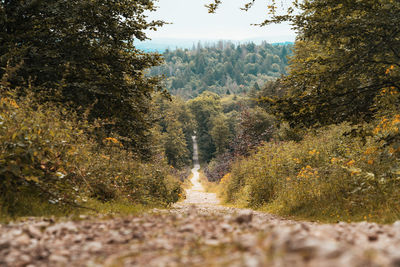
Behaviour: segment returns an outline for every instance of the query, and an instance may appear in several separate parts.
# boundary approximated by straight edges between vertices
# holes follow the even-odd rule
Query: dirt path
[[[193,136],[193,151],[194,149],[193,157],[194,167],[192,170],[193,178],[192,176],[191,183],[193,184],[192,188],[186,190],[186,198],[183,203],[186,205],[190,204],[213,205],[218,205],[219,201],[215,193],[206,193],[200,181],[199,172],[198,172],[200,168],[198,156],[198,148],[196,138],[197,137]],[[181,207],[180,203],[175,205],[177,207]]]
[[[380,225],[365,222],[359,223],[318,224],[309,222],[298,222],[279,218],[269,214],[220,206],[215,194],[205,193],[199,182],[197,156],[192,180],[194,187],[187,191],[187,199],[168,210],[154,210],[143,215],[101,220],[97,218],[90,218],[80,221],[55,222],[51,220],[41,220],[33,219],[25,222],[6,225],[0,225],[0,266],[190,266],[363,266],[400,266],[400,221],[392,225]]]

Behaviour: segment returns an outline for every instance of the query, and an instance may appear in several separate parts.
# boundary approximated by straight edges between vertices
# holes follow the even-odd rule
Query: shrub
[[[230,172],[231,167],[233,159],[233,157],[232,153],[227,152],[217,156],[208,163],[204,169],[204,173],[207,178],[208,181],[213,182],[219,182],[223,177],[226,173]]]
[[[70,212],[78,207],[87,206],[88,198],[95,198],[104,202],[120,200],[134,204],[155,205],[167,205],[177,201],[181,190],[179,181],[173,177],[170,167],[166,164],[163,158],[156,160],[152,164],[140,162],[131,152],[122,149],[118,136],[105,138],[102,144],[91,140],[86,133],[95,131],[94,128],[100,126],[90,125],[83,121],[78,122],[73,114],[57,107],[35,105],[26,99],[17,100],[10,94],[0,99],[0,171],[0,203],[2,213],[16,216],[21,215],[43,215],[45,211],[37,206],[45,205],[51,209],[59,210],[63,213]]]
[[[322,217],[334,220],[349,218],[370,219],[390,221],[400,217],[400,213],[397,204],[400,199],[399,145],[384,141],[387,135],[384,131],[398,132],[400,121],[395,118],[385,120],[386,126],[380,122],[374,131],[374,135],[363,138],[353,137],[350,133],[356,128],[345,124],[329,127],[306,135],[301,142],[288,141],[267,143],[260,147],[257,152],[248,157],[239,160],[234,163],[228,179],[220,183],[220,190],[225,201],[255,208],[265,207],[271,211],[287,215],[295,215],[307,217]],[[386,135],[379,137],[378,132]]]

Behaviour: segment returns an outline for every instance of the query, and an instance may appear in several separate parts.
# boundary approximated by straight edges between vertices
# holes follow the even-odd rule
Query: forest
[[[275,79],[286,73],[286,68],[288,64],[287,57],[291,54],[292,44],[269,44],[264,41],[260,46],[253,43],[237,44],[227,41],[220,41],[216,44],[202,45],[200,42],[190,50],[186,49],[178,49],[171,51],[167,50],[162,54],[166,64],[152,68],[150,72],[150,76],[163,75],[167,78],[164,85],[171,94],[178,95],[185,99],[193,98],[205,91],[209,91],[219,95],[232,94],[243,94],[249,91],[249,88],[255,84],[258,86]]]
[[[400,218],[398,203],[400,199],[400,106],[400,33],[398,29],[400,2],[388,0],[339,1],[335,0],[305,1],[297,6],[298,14],[289,9],[285,16],[274,15],[263,24],[290,21],[298,34],[295,45],[247,44],[235,45],[226,41],[204,47],[200,45],[190,50],[167,51],[163,54],[147,53],[135,48],[136,41],[147,39],[145,32],[162,26],[164,21],[148,21],[145,13],[155,9],[154,1],[82,1],[0,1],[0,181],[1,218],[89,213],[127,213],[151,207],[167,207],[185,197],[184,185],[192,163],[192,136],[197,135],[203,173],[226,204],[263,210],[285,216],[326,221],[357,221],[365,219],[381,222],[391,222]],[[209,6],[211,12],[217,11],[220,0]]]
[[[228,146],[232,153],[212,159],[205,172],[210,180],[219,180],[218,191],[226,203],[247,207],[257,208],[282,215],[333,222],[340,221],[368,220],[382,222],[392,222],[399,218],[400,211],[395,203],[399,200],[399,166],[400,146],[399,131],[400,47],[400,35],[395,24],[400,13],[400,3],[393,1],[345,1],[323,0],[319,1],[305,1],[294,5],[302,12],[296,13],[292,8],[283,16],[277,14],[272,6],[272,15],[262,25],[290,21],[299,33],[290,60],[288,74],[265,86],[257,95],[255,106],[273,117],[274,124],[262,124],[251,118],[258,128],[245,122],[243,131],[238,127],[237,136],[243,133],[258,137],[249,129],[258,129],[265,134],[265,139],[244,156],[235,149],[235,142]],[[216,1],[209,8],[212,13],[222,1]],[[252,147],[252,142],[245,142],[244,147]]]

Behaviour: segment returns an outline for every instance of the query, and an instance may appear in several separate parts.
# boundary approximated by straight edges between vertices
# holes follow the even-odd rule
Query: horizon
[[[216,14],[209,14],[205,6],[211,0],[161,0],[156,3],[157,11],[148,13],[148,20],[162,20],[171,23],[157,29],[157,31],[148,31],[147,35],[151,40],[164,39],[168,39],[180,41],[192,40],[201,41],[214,41],[222,40],[238,42],[244,42],[250,39],[257,39],[264,40],[269,43],[273,43],[294,42],[297,34],[292,30],[290,25],[286,23],[275,25],[271,25],[264,27],[260,27],[252,25],[262,22],[266,17],[266,8],[265,3],[257,2],[254,7],[247,12],[240,10],[243,5],[243,0],[232,0],[223,2]]]
[[[269,42],[261,38],[237,40],[210,39],[202,39],[166,38],[156,38],[150,40],[142,41],[138,42],[135,46],[139,49],[149,52],[157,52],[162,53],[168,50],[172,51],[178,49],[191,49],[196,46],[200,43],[204,47],[209,47],[215,45],[219,42],[224,42],[231,43],[235,45],[239,45],[249,43],[253,43],[260,46],[264,42],[273,45],[285,45],[294,44],[294,41],[274,42]]]

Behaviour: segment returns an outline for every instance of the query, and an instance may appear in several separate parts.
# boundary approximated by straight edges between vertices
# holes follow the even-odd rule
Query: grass
[[[193,177],[193,173],[191,172],[189,176],[183,181],[182,186],[183,189],[189,189],[193,186],[193,182],[192,184],[191,180]]]
[[[204,173],[203,169],[200,169],[199,172],[199,177],[200,181],[203,186],[205,190],[205,192],[210,193],[218,193],[218,184],[213,182],[209,182],[207,178]]]
[[[400,213],[391,209],[383,209],[379,211],[375,210],[371,211],[373,213],[369,213],[362,210],[358,210],[354,213],[350,214],[339,209],[329,208],[322,210],[313,210],[308,207],[294,211],[288,212],[281,208],[283,207],[276,206],[273,202],[272,204],[268,204],[258,209],[259,211],[264,212],[271,213],[289,219],[300,221],[309,221],[321,223],[332,223],[345,222],[349,223],[354,222],[359,222],[363,221],[374,222],[382,224],[390,224],[398,220]]]
[[[223,202],[241,208],[252,208],[291,218],[331,223],[339,221],[371,221],[381,223],[391,223],[400,219],[400,211],[397,207],[400,200],[400,194],[399,173],[396,169],[398,158],[398,149],[389,145],[383,146],[381,141],[377,141],[374,136],[361,140],[345,134],[352,131],[352,126],[344,125],[330,127],[314,133],[310,133],[300,142],[287,141],[266,143],[253,154],[246,158],[239,159],[233,164],[231,173],[226,174],[219,184],[207,185],[222,198]]]
[[[50,217],[57,220],[62,220],[65,218],[76,220],[80,219],[82,215],[92,216],[96,217],[99,216],[106,217],[134,215],[142,213],[154,208],[161,208],[166,207],[154,204],[149,204],[145,205],[132,202],[127,200],[115,199],[111,201],[105,202],[96,199],[90,198],[83,204],[81,208],[66,206],[55,205],[37,198],[31,195],[24,195],[19,203],[25,205],[16,207],[17,212],[13,215],[6,213],[0,213],[0,223],[8,223],[14,221],[18,221],[28,217]]]

